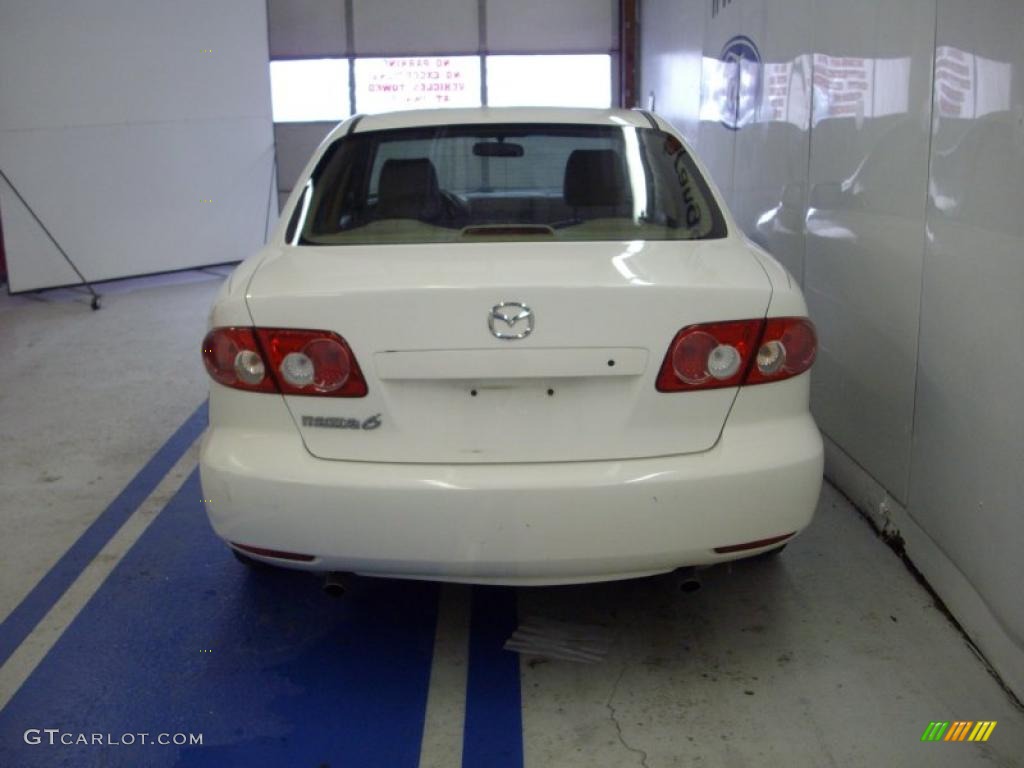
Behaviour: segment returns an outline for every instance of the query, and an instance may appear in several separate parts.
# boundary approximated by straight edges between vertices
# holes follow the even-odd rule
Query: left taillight
[[[226,327],[214,329],[208,333],[203,345],[203,359],[211,378],[226,386],[249,391],[278,392],[282,394],[339,397],[361,397],[367,395],[367,386],[354,355],[345,340],[333,332],[316,330]]]

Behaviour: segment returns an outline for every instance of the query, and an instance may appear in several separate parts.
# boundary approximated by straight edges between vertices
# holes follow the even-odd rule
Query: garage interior
[[[1024,15],[1017,0],[784,0],[428,0],[239,0],[121,3],[0,0],[0,276],[0,431],[0,765],[575,766],[1024,765],[1024,410],[1017,395],[1024,370],[1024,89]],[[821,343],[812,378],[812,411],[826,443],[825,483],[813,524],[779,556],[638,580],[561,587],[519,588],[357,578],[341,599],[325,594],[312,574],[245,570],[208,527],[196,467],[209,383],[199,355],[210,303],[236,263],[261,249],[313,151],[338,121],[361,110],[481,105],[622,106],[649,109],[673,123],[700,156],[746,235],[773,254],[801,285]],[[924,739],[932,722],[996,722],[986,742],[938,743]],[[202,734],[202,744],[146,746],[123,736],[141,733]],[[104,743],[49,744],[45,729],[104,737]],[[425,71],[459,87],[417,91]]]

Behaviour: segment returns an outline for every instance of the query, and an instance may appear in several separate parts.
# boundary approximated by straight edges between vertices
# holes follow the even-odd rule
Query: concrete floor
[[[104,309],[95,314],[75,291],[0,298],[0,517],[0,651],[0,706],[0,765],[188,765],[675,766],[1024,765],[1024,714],[910,573],[841,496],[826,484],[815,522],[780,558],[706,570],[700,591],[683,594],[675,577],[563,588],[519,590],[360,580],[340,602],[322,595],[314,578],[304,574],[247,572],[232,559],[205,524],[195,470],[195,447],[206,381],[198,355],[207,309],[222,276],[198,272],[104,286]],[[22,736],[27,728],[59,728],[70,733],[184,732],[204,734],[203,747],[28,745]],[[997,720],[988,743],[921,743],[922,732],[932,720]],[[501,648],[516,628],[530,626],[548,635],[549,648],[515,654]],[[589,664],[552,657],[591,650]],[[569,635],[551,651],[559,631]]]

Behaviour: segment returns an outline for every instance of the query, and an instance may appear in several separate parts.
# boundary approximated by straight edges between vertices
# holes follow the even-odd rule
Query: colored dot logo
[[[997,724],[997,721],[931,721],[921,737],[921,742],[987,742]]]
[[[719,104],[721,111],[721,123],[730,130],[737,130],[756,119],[756,112],[761,90],[761,56],[756,45],[749,37],[738,35],[726,42],[719,57],[723,63],[727,86],[724,92],[719,97],[725,99]]]

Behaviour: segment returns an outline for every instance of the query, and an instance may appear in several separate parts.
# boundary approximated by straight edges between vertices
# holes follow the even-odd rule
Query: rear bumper
[[[801,531],[811,520],[820,490],[823,458],[821,438],[808,412],[770,420],[753,410],[744,417],[741,396],[716,447],[698,454],[632,460],[546,464],[452,465],[370,463],[321,460],[309,455],[296,431],[263,431],[213,426],[204,438],[200,462],[203,490],[214,531],[226,541],[262,548],[313,555],[311,562],[267,561],[290,567],[411,578],[528,585],[582,582],[633,577],[753,555],[763,550],[716,553],[719,548]]]

